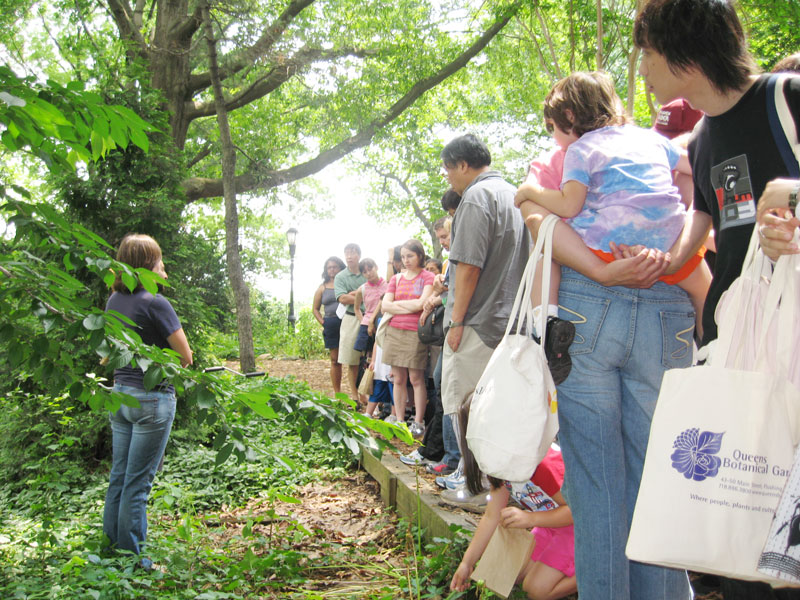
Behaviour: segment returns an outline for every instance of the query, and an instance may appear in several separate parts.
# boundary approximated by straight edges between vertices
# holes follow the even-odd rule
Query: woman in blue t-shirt
[[[103,518],[103,530],[112,547],[140,555],[147,531],[146,504],[155,473],[163,455],[175,414],[176,400],[174,387],[168,381],[162,381],[149,391],[144,388],[144,373],[140,367],[129,364],[114,371],[114,391],[131,396],[139,402],[137,407],[124,405],[110,415],[113,445],[112,465]],[[106,305],[106,311],[116,311],[137,324],[135,330],[145,344],[174,349],[180,356],[182,366],[192,365],[192,353],[180,322],[169,301],[160,294],[150,294],[140,284],[131,292],[118,275],[112,287],[113,292]],[[156,241],[147,235],[129,234],[122,240],[116,258],[134,268],[146,268],[166,279],[161,250]],[[152,561],[143,557],[138,564],[147,569],[152,568]]]

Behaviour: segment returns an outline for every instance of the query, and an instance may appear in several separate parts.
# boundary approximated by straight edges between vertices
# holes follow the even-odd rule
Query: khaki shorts
[[[342,319],[340,330],[338,358],[338,363],[344,365],[359,365],[362,352],[354,350],[354,346],[359,330],[359,322],[355,316],[346,313]]]
[[[392,327],[390,323],[387,329],[383,349],[382,362],[394,367],[402,367],[425,370],[428,359],[428,347],[420,342],[416,330],[406,330]]]
[[[461,341],[457,352],[453,352],[446,339],[443,346],[443,358],[441,390],[444,415],[457,413],[462,402],[475,388],[494,350],[484,343],[472,327],[464,326]]]

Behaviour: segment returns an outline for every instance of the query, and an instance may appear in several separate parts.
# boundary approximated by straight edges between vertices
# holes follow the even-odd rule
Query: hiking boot
[[[414,450],[414,451],[406,455],[400,455],[399,458],[400,461],[407,465],[413,466],[430,465],[432,461],[423,457],[418,450]]]
[[[439,462],[441,463],[429,464],[426,468],[427,472],[437,475],[444,476],[448,475],[454,472],[456,469],[448,466],[447,463]]]
[[[568,376],[571,370],[572,363],[568,350],[575,336],[575,328],[573,323],[556,317],[550,316],[547,321],[547,329],[545,338],[544,349],[550,372],[555,385],[562,383]],[[538,337],[534,335],[534,339],[539,343],[541,343]]]

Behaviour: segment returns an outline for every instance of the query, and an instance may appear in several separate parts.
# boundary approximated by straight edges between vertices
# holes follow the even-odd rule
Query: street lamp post
[[[296,246],[296,238],[298,231],[293,227],[287,230],[286,234],[290,255],[290,295],[288,321],[289,326],[294,332],[296,320],[297,320],[294,308],[293,283],[294,265],[294,261]]]

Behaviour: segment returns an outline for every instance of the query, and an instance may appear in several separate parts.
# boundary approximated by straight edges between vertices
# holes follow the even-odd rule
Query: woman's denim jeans
[[[127,394],[138,399],[140,407],[121,406],[110,418],[113,437],[113,455],[109,486],[106,497],[103,521],[103,529],[112,546],[139,554],[147,532],[146,507],[147,500],[157,468],[163,455],[175,415],[176,399],[173,393],[146,391],[127,386],[115,385],[114,391]]]
[[[648,600],[689,599],[691,595],[686,572],[631,562],[625,557],[625,547],[640,483],[651,422],[664,370],[689,366],[692,361],[694,312],[686,293],[678,287],[658,282],[651,289],[638,290],[621,287],[604,287],[567,268],[563,268],[559,296],[559,317],[575,323],[576,333],[570,352],[573,364],[569,377],[558,388],[559,437],[565,464],[565,492],[575,520],[575,556],[580,600]]]

